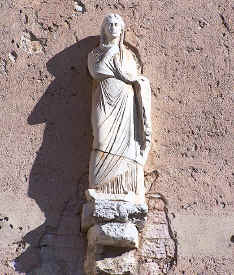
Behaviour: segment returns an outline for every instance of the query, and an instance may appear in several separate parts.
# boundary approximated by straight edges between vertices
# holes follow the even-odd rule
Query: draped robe
[[[150,118],[151,100],[151,92],[149,82],[146,78],[138,81],[138,85],[133,85],[131,79],[138,75],[137,63],[135,55],[128,49],[124,45],[122,51],[122,58],[120,53],[113,53],[112,49],[99,46],[90,53],[88,57],[88,65],[89,71],[94,80],[94,86],[92,98],[92,112],[91,117],[94,140],[90,159],[89,178],[89,182],[90,188],[94,188],[103,193],[112,193],[119,194],[131,191],[135,193],[144,192],[144,177],[143,166],[145,162],[149,151],[151,138],[151,122]]]

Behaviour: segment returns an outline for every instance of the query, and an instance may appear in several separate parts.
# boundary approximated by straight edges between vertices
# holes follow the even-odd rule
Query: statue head
[[[105,45],[107,45],[109,41],[119,38],[120,48],[123,43],[124,35],[124,29],[125,25],[123,20],[121,16],[117,14],[108,14],[104,19],[101,28],[101,33],[100,44],[104,46]]]

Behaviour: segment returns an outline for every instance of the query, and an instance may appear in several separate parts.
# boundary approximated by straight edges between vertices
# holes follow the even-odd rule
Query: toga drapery
[[[137,63],[135,55],[127,48],[123,46],[122,53],[112,53],[112,49],[99,46],[90,53],[88,57],[88,65],[89,71],[94,80],[94,88],[92,98],[92,112],[91,119],[94,139],[90,162],[90,176],[89,174],[90,187],[105,193],[125,193],[129,191],[137,192],[143,192],[144,188],[144,183],[143,166],[146,160],[150,145],[151,135],[151,122],[150,118],[151,100],[151,92],[149,82],[145,77],[137,82],[137,85],[133,85],[131,79],[138,75]]]

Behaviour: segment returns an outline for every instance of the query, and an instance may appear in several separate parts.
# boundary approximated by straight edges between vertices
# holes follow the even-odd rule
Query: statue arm
[[[93,79],[97,80],[98,81],[111,77],[114,77],[114,74],[112,70],[106,66],[105,68],[99,64],[97,62],[95,58],[95,57],[92,52],[88,55],[88,68],[89,72]]]
[[[123,81],[128,84],[132,84],[137,81],[138,77],[139,76],[130,73],[125,70],[119,61],[118,57],[116,55],[113,60],[114,61],[115,73],[115,77]]]
[[[140,74],[134,74],[130,72],[127,72],[123,67],[119,61],[119,60],[116,55],[114,58],[114,67],[115,77],[123,81],[128,84],[139,85],[142,81],[149,82],[149,81],[147,78]]]

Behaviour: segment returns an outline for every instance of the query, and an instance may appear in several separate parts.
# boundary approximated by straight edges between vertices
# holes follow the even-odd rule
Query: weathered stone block
[[[155,211],[150,211],[147,215],[147,224],[168,224],[168,223],[165,212],[164,211],[160,211],[154,210]]]
[[[140,264],[139,273],[137,274],[142,275],[159,275],[163,274],[160,269],[158,264],[154,262],[148,262],[150,263],[145,263],[141,265]]]
[[[82,231],[87,231],[89,227],[90,227],[96,223],[111,222],[117,221],[118,222],[131,222],[135,224],[139,230],[142,229],[146,220],[146,216],[148,211],[148,208],[146,204],[137,205],[133,203],[120,201],[96,200],[95,202],[91,202],[87,203],[83,206],[82,217]]]
[[[175,244],[173,240],[171,239],[154,239],[150,240],[143,240],[142,245],[139,251],[139,254],[142,256],[150,258],[161,259],[169,257],[174,257],[175,253]]]
[[[87,252],[87,257],[84,264],[84,268],[87,275],[109,275],[107,274],[114,275],[137,275],[137,264],[138,266],[137,260],[135,256],[135,250],[127,251],[122,248],[118,248],[98,246],[89,246]]]
[[[147,224],[144,229],[143,236],[143,238],[150,239],[160,239],[171,238],[168,229],[168,225],[166,224]]]
[[[96,225],[92,226],[89,230],[87,236],[88,236],[88,240],[89,246],[94,244],[98,245],[109,246],[120,247],[133,248],[137,248],[139,243],[138,235],[138,231],[134,224],[128,223],[106,223],[108,224]]]
[[[165,203],[162,199],[157,196],[159,195],[152,196],[154,195],[151,195],[149,200],[148,203],[149,209],[152,210],[164,211],[165,209]]]
[[[114,257],[109,258],[107,257],[103,259],[96,261],[96,265],[97,275],[102,274],[108,275],[106,274],[114,275],[136,275],[137,273],[137,261],[135,257],[135,252],[134,250],[123,253],[122,255],[121,255]]]

